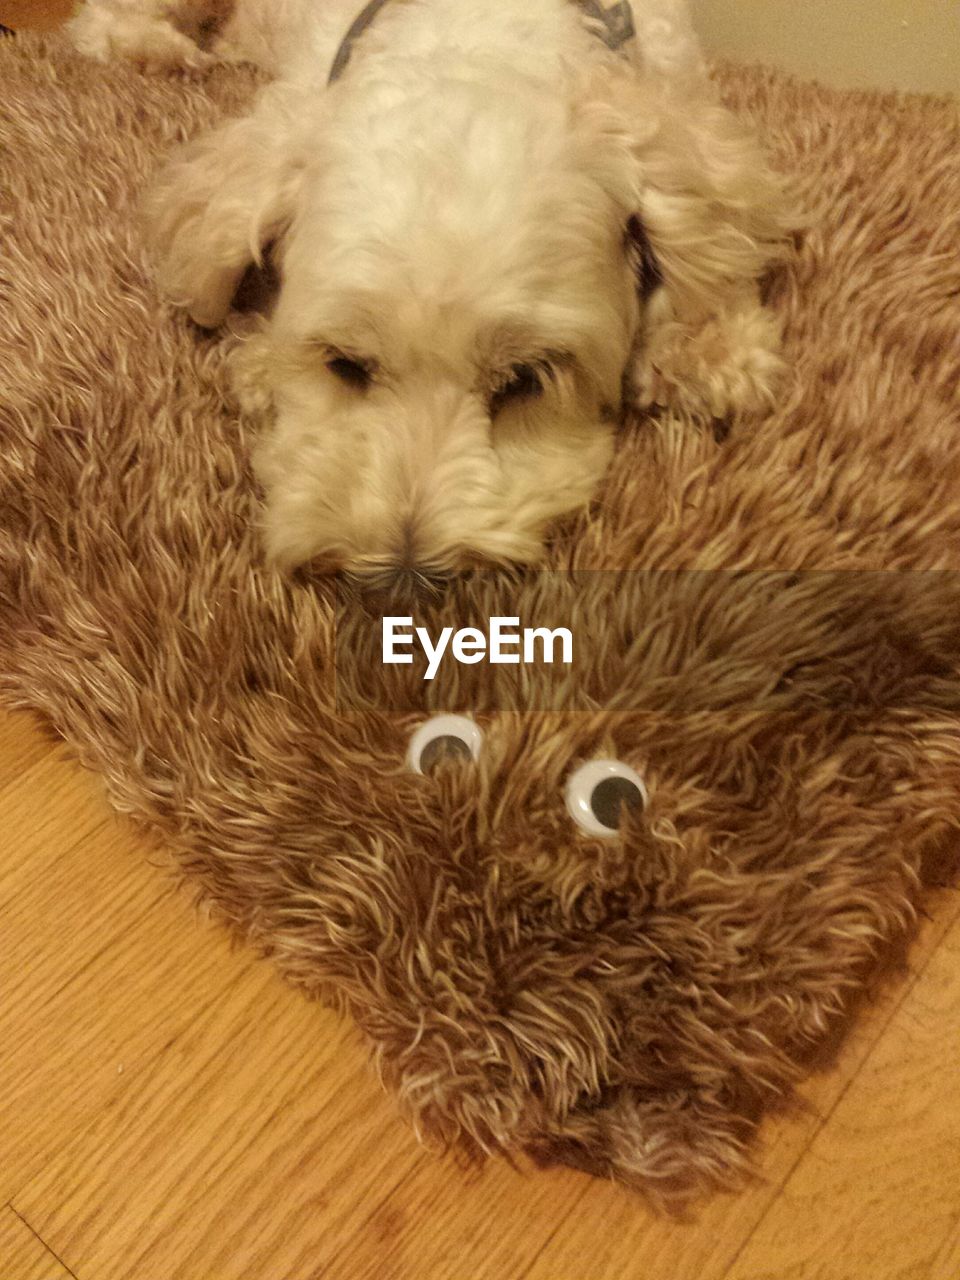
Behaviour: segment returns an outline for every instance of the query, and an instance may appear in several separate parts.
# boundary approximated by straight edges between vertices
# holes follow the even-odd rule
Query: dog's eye
[[[407,754],[407,763],[415,772],[426,774],[444,760],[477,760],[483,740],[482,729],[471,719],[462,715],[442,714],[433,717],[418,727],[411,738]]]
[[[326,367],[343,383],[358,390],[364,390],[368,388],[372,379],[372,370],[369,364],[343,355],[334,355],[327,360]]]
[[[537,367],[531,364],[517,364],[512,367],[507,379],[493,393],[490,399],[490,411],[492,417],[507,403],[521,399],[531,399],[540,395],[544,388],[542,373]]]
[[[568,811],[578,826],[590,835],[612,837],[618,833],[624,810],[639,811],[645,807],[648,798],[646,788],[639,774],[628,765],[614,759],[601,759],[588,762],[576,769],[569,779],[565,793]]]

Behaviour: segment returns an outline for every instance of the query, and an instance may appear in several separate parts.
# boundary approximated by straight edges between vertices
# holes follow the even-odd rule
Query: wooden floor
[[[217,929],[202,921],[163,868],[162,852],[106,806],[101,785],[25,713],[0,716],[0,1280],[524,1280],[958,1280],[960,1268],[960,892],[939,890],[910,954],[909,970],[887,982],[863,1014],[830,1070],[807,1083],[804,1107],[767,1124],[761,1182],[738,1196],[716,1198],[690,1223],[657,1220],[627,1191],[567,1171],[512,1170],[501,1162],[472,1170],[420,1149],[380,1088],[351,1027],[284,987],[268,965],[230,947]]]
[[[76,5],[76,0],[0,0],[0,23],[14,30],[21,29],[48,30],[54,29],[69,17]]]

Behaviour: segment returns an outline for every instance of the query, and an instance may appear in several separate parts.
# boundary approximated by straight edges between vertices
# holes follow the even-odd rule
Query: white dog
[[[241,276],[268,243],[275,244],[283,284],[264,331],[243,346],[237,384],[268,421],[255,463],[266,491],[265,542],[275,560],[290,567],[310,560],[362,574],[399,568],[429,575],[484,562],[535,562],[551,521],[589,501],[610,459],[624,397],[716,418],[761,407],[772,399],[779,365],[777,325],[758,299],[758,279],[785,243],[779,190],[754,141],[716,101],[682,0],[401,0],[179,0],[92,0],[70,24],[76,44],[94,57],[118,54],[149,64],[200,66],[214,59],[253,61],[275,76],[248,114],[199,139],[167,166],[147,203],[163,288],[202,327],[223,322]]]

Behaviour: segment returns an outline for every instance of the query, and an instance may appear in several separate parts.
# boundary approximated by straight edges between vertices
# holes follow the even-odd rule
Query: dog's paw
[[[785,365],[779,353],[780,333],[776,317],[760,305],[713,315],[696,327],[677,321],[664,322],[648,333],[635,361],[630,382],[631,399],[638,408],[672,407],[695,417],[706,415],[719,420],[736,413],[755,413],[772,407]]]

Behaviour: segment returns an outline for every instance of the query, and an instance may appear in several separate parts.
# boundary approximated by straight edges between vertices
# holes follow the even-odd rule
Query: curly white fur
[[[223,322],[240,278],[268,242],[277,243],[283,284],[270,322],[238,352],[237,385],[268,420],[256,460],[266,491],[265,535],[270,554],[287,566],[313,559],[357,571],[397,565],[443,571],[484,560],[535,561],[551,520],[589,501],[612,455],[616,419],[631,387],[640,401],[718,417],[763,406],[773,397],[779,365],[777,324],[759,302],[757,280],[784,243],[779,191],[753,140],[714,99],[683,0],[634,0],[637,35],[626,56],[608,51],[570,0],[394,0],[362,36],[343,78],[327,89],[329,65],[362,0],[240,0],[229,14],[222,0],[93,0],[72,22],[73,39],[89,55],[134,57],[149,65],[201,65],[215,58],[254,60],[276,76],[248,113],[195,142],[166,166],[147,202],[163,288],[202,326]],[[637,246],[626,230],[640,224],[655,255],[661,280],[649,297],[637,293]],[[201,50],[205,21],[220,18],[219,33]]]

